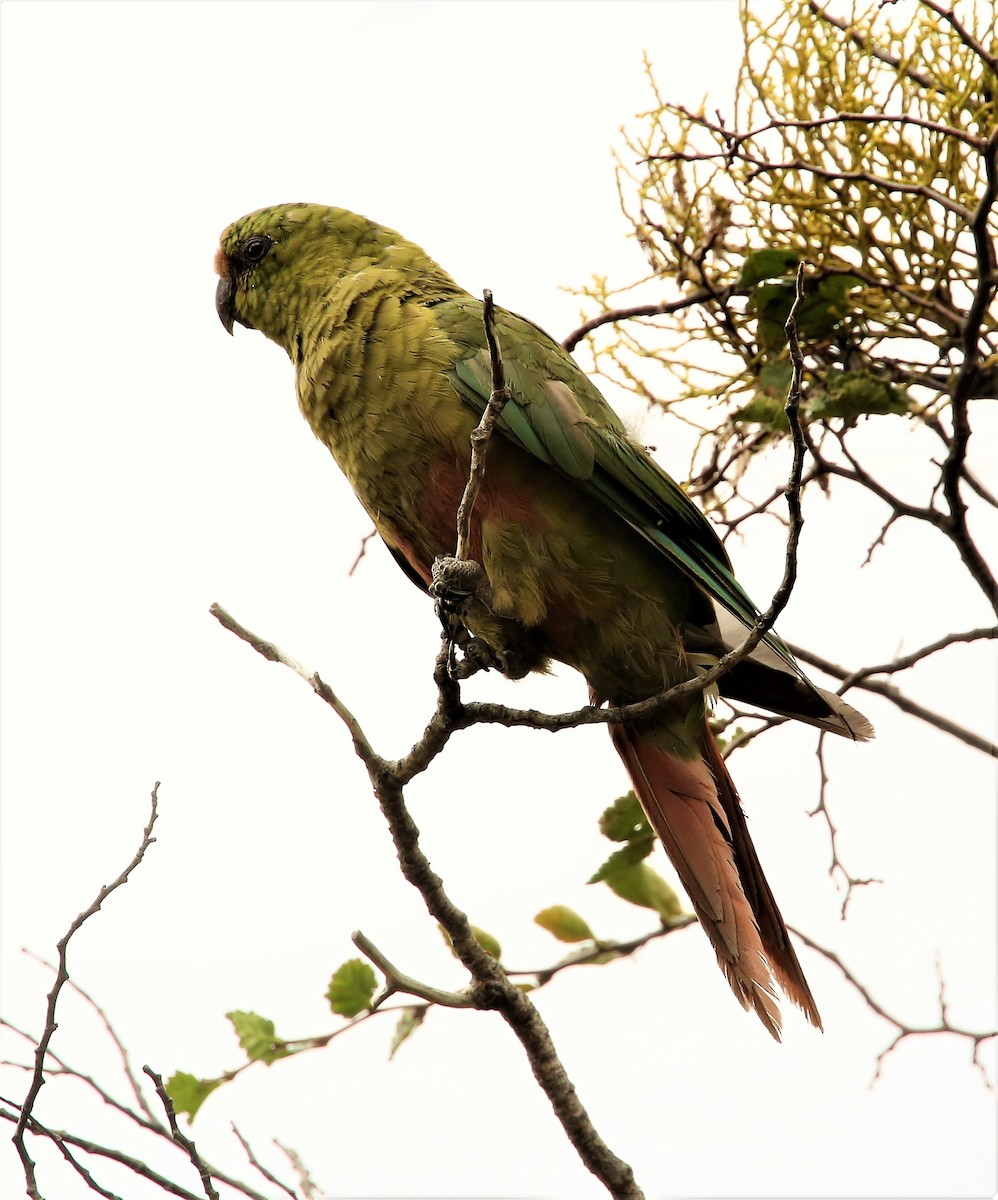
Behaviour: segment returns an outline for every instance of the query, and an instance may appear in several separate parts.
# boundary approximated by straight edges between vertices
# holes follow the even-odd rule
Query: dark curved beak
[[[215,296],[215,307],[222,325],[231,336],[233,333],[233,326],[237,318],[235,307],[235,283],[230,275],[222,275],[219,279]]]

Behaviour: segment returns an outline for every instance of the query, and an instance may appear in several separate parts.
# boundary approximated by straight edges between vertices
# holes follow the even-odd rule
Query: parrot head
[[[231,335],[235,323],[260,331],[290,352],[290,343],[309,313],[320,311],[342,279],[374,266],[393,272],[411,271],[418,262],[425,277],[428,266],[440,284],[456,286],[447,274],[428,260],[420,249],[394,231],[348,210],[311,204],[287,204],[260,209],[230,224],[223,232],[214,265],[219,278],[216,293],[216,309],[223,325]]]
[[[325,280],[343,276],[365,240],[364,219],[339,209],[307,204],[288,204],[261,209],[232,223],[223,233],[214,263],[219,279],[216,291],[216,309],[224,327],[231,335],[235,323],[257,330],[283,344],[300,307]]]

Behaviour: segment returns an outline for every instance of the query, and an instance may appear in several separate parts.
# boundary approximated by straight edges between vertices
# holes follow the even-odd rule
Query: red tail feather
[[[700,756],[687,760],[665,752],[626,726],[610,725],[611,734],[648,817],[676,869],[734,993],[745,1008],[752,1007],[771,1034],[779,1040],[781,1024],[774,982],[802,1009],[812,1024],[821,1029],[821,1019],[751,841],[739,798],[708,726],[704,725]]]

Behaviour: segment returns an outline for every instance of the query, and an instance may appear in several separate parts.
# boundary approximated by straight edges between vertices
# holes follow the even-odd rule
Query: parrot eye
[[[254,235],[247,239],[241,249],[241,256],[244,262],[250,265],[256,265],[265,257],[273,243],[273,239],[265,235]]]

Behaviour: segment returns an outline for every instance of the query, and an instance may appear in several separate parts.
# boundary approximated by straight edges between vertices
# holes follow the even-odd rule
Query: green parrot
[[[627,433],[620,420],[567,352],[535,324],[498,308],[495,323],[511,396],[489,446],[486,474],[472,518],[470,552],[485,574],[464,609],[463,622],[495,666],[514,679],[559,660],[584,675],[594,704],[620,705],[644,699],[696,674],[740,641],[759,613],[735,579],[726,552],[709,523],[679,487]],[[470,435],[491,396],[491,372],[481,305],[417,246],[390,229],[344,209],[290,203],[258,210],[225,229],[216,258],[218,315],[229,334],[235,323],[260,331],[284,348],[294,365],[299,406],[317,438],[327,446],[401,568],[423,589],[431,588],[435,563],[454,552],[456,511],[469,475]],[[820,1028],[819,1013],[752,844],[738,795],[707,723],[705,698],[698,693],[639,723],[608,726],[645,811],[674,865],[735,995],[777,1039],[781,1028],[775,984]],[[855,739],[873,736],[866,717],[806,679],[782,641],[772,634],[718,682],[723,694]]]

